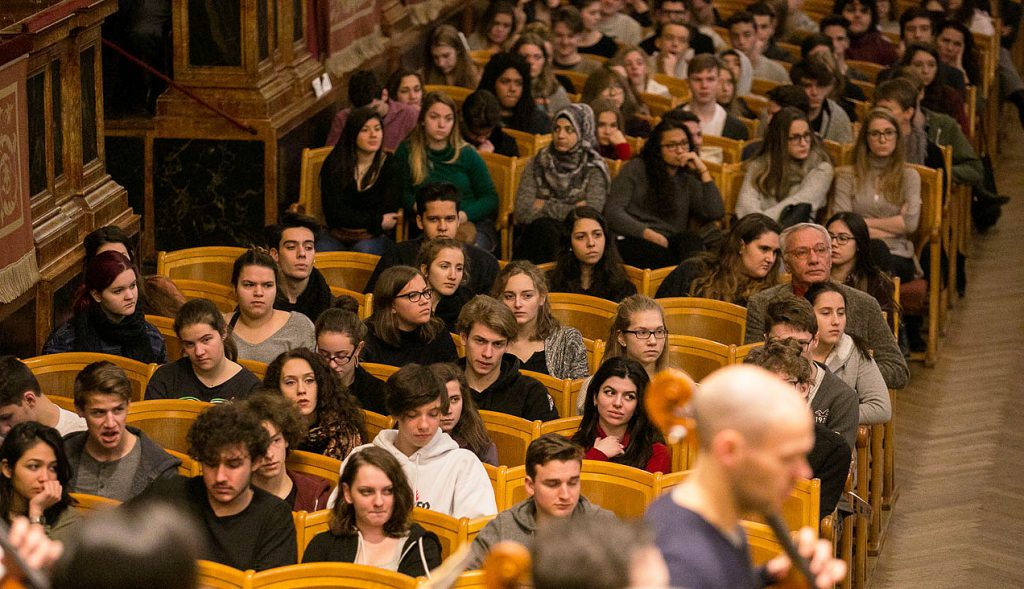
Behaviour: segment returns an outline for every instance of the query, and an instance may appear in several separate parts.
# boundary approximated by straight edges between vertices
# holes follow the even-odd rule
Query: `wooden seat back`
[[[320,173],[325,160],[334,147],[332,146],[316,148],[304,148],[302,152],[298,204],[302,213],[311,217],[322,223],[324,222],[321,194]]]
[[[502,413],[484,410],[480,410],[479,413],[490,438],[497,446],[499,465],[512,467],[524,465],[528,446],[539,434],[540,422],[528,421],[518,417]]]
[[[553,315],[564,325],[575,327],[580,331],[584,338],[593,339],[600,339],[607,338],[617,311],[617,305],[610,301],[592,296],[568,293],[553,293],[548,294],[548,301],[551,307]]]
[[[289,451],[286,460],[287,469],[293,471],[317,477],[326,481],[331,485],[332,489],[337,486],[341,470],[341,461],[331,457],[319,454],[294,449]]]
[[[175,285],[187,300],[202,298],[209,300],[214,303],[217,309],[223,313],[231,313],[238,307],[236,291],[230,286],[205,280],[173,279]]]
[[[201,280],[223,285],[230,284],[232,271],[235,260],[247,250],[243,248],[222,246],[206,246],[182,249],[168,252],[164,251],[158,252],[157,267],[157,274],[173,279]]]
[[[675,297],[656,300],[663,309],[666,327],[671,334],[694,336],[727,345],[743,345],[746,326],[746,309],[738,305],[722,301],[697,297]]]
[[[363,292],[370,277],[375,269],[380,258],[379,255],[356,252],[323,252],[316,256],[314,265],[323,275],[328,284],[358,292]]]
[[[81,370],[90,364],[101,361],[111,362],[123,370],[131,384],[133,402],[142,400],[149,380],[157,368],[157,364],[147,364],[125,357],[99,353],[85,352],[66,352],[64,353],[50,354],[24,359],[24,363],[37,379],[43,394],[73,398],[75,378]]]
[[[726,345],[701,338],[682,335],[669,335],[668,342],[669,365],[675,368],[683,370],[692,378],[698,382],[717,369],[730,364],[732,359],[731,348]]]
[[[281,589],[341,587],[353,589],[414,589],[418,583],[417,579],[403,574],[372,566],[337,562],[313,562],[274,568],[258,572],[252,575],[250,589]]]
[[[162,447],[184,453],[188,452],[187,432],[198,415],[212,405],[203,402],[177,399],[162,399],[135,402],[130,405],[126,422],[144,432]]]

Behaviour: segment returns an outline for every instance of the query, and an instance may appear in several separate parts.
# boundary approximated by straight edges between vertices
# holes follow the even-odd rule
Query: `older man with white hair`
[[[779,298],[793,294],[801,298],[811,284],[828,281],[832,264],[831,249],[831,236],[823,226],[810,223],[799,223],[785,230],[780,237],[780,242],[784,264],[792,277],[791,284],[781,284],[762,291],[751,298],[747,306],[746,344],[761,341],[765,334],[765,314],[768,305]],[[857,289],[840,284],[846,298],[847,333],[863,340],[874,353],[874,358],[888,387],[896,389],[904,387],[909,379],[909,370],[892,332],[887,325],[878,302],[870,295]]]

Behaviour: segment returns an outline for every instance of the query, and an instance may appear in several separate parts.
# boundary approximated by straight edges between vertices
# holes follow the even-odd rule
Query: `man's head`
[[[26,421],[37,421],[37,407],[39,398],[43,395],[38,381],[28,367],[14,356],[1,356],[0,361],[0,438],[6,435],[13,426]]]
[[[703,145],[703,133],[700,124],[700,119],[696,114],[689,110],[685,110],[681,107],[677,107],[663,114],[663,118],[673,118],[679,121],[686,126],[689,131],[694,146],[699,150]]]
[[[800,223],[787,228],[780,236],[780,242],[784,263],[791,273],[793,286],[803,287],[816,282],[821,282],[829,279],[831,266],[831,239],[826,229],[819,225],[811,223]]]
[[[932,15],[927,9],[919,6],[910,7],[900,15],[900,36],[904,44],[908,46],[915,43],[932,43],[936,40],[934,34],[935,24]]]
[[[803,60],[792,66],[790,76],[793,84],[803,88],[808,97],[810,110],[816,112],[820,109],[835,87],[836,81],[835,75],[832,70],[816,58],[812,58],[807,60]]]
[[[702,381],[702,386],[695,392],[692,403],[696,419],[700,447],[697,468],[722,481],[727,494],[717,499],[728,503],[741,512],[778,513],[797,479],[813,476],[805,457],[814,445],[813,419],[805,402],[793,388],[770,372],[751,366],[730,366],[715,372]]]
[[[509,342],[518,335],[518,326],[514,313],[498,300],[485,295],[478,295],[463,306],[458,318],[457,326],[466,350],[466,370],[477,377],[485,377],[493,374],[500,369],[501,360]]]
[[[691,21],[691,14],[685,2],[680,0],[660,0],[655,3],[657,19],[659,23],[663,24],[671,22],[687,24]]]
[[[249,395],[244,402],[248,410],[254,414],[268,434],[270,440],[266,454],[258,467],[254,471],[257,476],[257,484],[261,480],[274,479],[284,472],[287,455],[291,449],[297,449],[299,444],[305,440],[307,435],[307,425],[295,402],[272,388]]]
[[[891,112],[900,124],[905,136],[910,131],[914,115],[916,111],[919,91],[913,82],[906,78],[900,77],[883,82],[876,87],[873,97],[873,107],[883,108]]]
[[[573,6],[560,6],[552,12],[551,33],[554,55],[561,60],[569,59],[576,54],[580,42],[580,38],[585,29],[579,10]]]
[[[478,90],[468,95],[462,106],[462,123],[461,128],[463,136],[470,145],[478,146],[487,141],[495,129],[501,125],[501,109],[497,99],[489,90]]]
[[[301,281],[307,279],[312,272],[315,256],[315,243],[316,235],[320,228],[319,223],[311,217],[289,212],[282,215],[279,224],[270,227],[267,233],[268,247],[271,255],[280,268],[283,277],[287,280]]]
[[[131,399],[132,391],[131,383],[123,369],[108,361],[100,361],[89,364],[76,376],[74,386],[74,403],[78,412],[86,421],[89,441],[87,445],[97,450],[116,451],[124,448],[129,436],[127,436],[126,421]]]
[[[768,91],[767,95],[768,101],[767,109],[770,115],[773,115],[784,108],[789,107],[795,108],[806,115],[810,112],[810,102],[804,89],[796,85],[787,85],[777,86]]]
[[[531,442],[527,450],[525,465],[526,474],[525,487],[527,494],[535,500],[537,520],[568,518],[577,506],[580,496],[580,473],[584,454],[583,449],[569,439],[557,434],[547,434]]]
[[[775,374],[781,379],[794,387],[806,399],[812,385],[811,360],[804,355],[804,348],[794,337],[784,339],[769,339],[765,344],[750,351],[743,363],[758,366]]]
[[[729,32],[730,40],[733,48],[744,53],[749,57],[753,58],[760,53],[754,18],[750,12],[745,11],[741,11],[734,14],[726,21],[725,26]]]
[[[688,65],[688,81],[693,102],[698,105],[706,105],[716,101],[718,93],[720,81],[719,69],[721,64],[716,57],[710,54],[700,54],[693,57]]]
[[[269,435],[256,416],[241,403],[225,403],[212,406],[201,413],[188,431],[189,456],[203,465],[203,478],[210,504],[215,509],[245,508],[248,503],[252,472],[259,467],[270,443]]]
[[[458,189],[451,183],[432,183],[424,186],[417,191],[416,200],[416,224],[424,233],[425,238],[429,240],[438,237],[444,237],[455,238],[459,225],[459,207],[460,195]]]
[[[754,19],[757,39],[762,43],[766,45],[770,42],[775,33],[776,24],[775,20],[777,15],[775,9],[770,6],[767,2],[760,1],[749,6],[747,10],[751,13]]]
[[[660,53],[681,57],[690,46],[691,34],[690,30],[685,24],[674,22],[664,23],[659,26],[659,33],[655,43]]]
[[[416,364],[407,364],[389,377],[385,384],[386,406],[391,417],[396,420],[398,432],[394,446],[407,455],[411,455],[428,444],[439,430],[441,417],[448,411],[448,397],[446,385],[429,367]]]
[[[837,60],[843,60],[846,52],[850,45],[849,31],[850,23],[846,18],[839,14],[835,14],[824,17],[820,24],[820,30],[822,34],[831,39],[833,47],[833,53]]]
[[[794,341],[799,346],[801,351],[809,360],[812,356],[811,352],[815,346],[818,327],[817,320],[812,306],[803,297],[787,296],[768,304],[765,315],[765,341]]]
[[[354,73],[348,82],[348,99],[353,109],[369,105],[376,107],[382,116],[386,115],[388,111],[387,103],[388,99],[388,92],[373,73],[367,70],[359,70]]]

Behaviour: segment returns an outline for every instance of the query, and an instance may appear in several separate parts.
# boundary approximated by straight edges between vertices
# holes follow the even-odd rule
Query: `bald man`
[[[793,387],[775,375],[760,368],[745,365],[725,367],[706,378],[692,400],[699,442],[698,458],[693,472],[683,483],[651,504],[645,517],[668,564],[672,585],[694,589],[751,589],[763,587],[784,577],[790,567],[789,559],[781,555],[758,569],[753,569],[745,536],[739,520],[747,513],[778,513],[797,479],[812,475],[806,457],[814,443],[813,419],[808,406]],[[834,558],[830,542],[815,539],[816,533],[807,527],[800,533],[799,550],[810,559],[817,587],[830,587],[845,576],[846,564]]]

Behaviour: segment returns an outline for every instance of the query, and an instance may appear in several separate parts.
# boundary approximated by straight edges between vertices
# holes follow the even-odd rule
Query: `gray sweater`
[[[709,220],[717,220],[725,214],[723,201],[718,188],[713,182],[702,182],[694,175],[687,173],[677,175],[675,195],[662,195],[666,198],[674,198],[676,202],[675,214],[667,217],[648,209],[647,194],[650,189],[643,160],[638,157],[628,161],[613,180],[604,212],[610,229],[618,235],[641,239],[644,229],[649,228],[668,237],[687,231],[691,214]]]
[[[891,417],[891,403],[885,382],[874,360],[863,355],[857,348],[849,334],[844,334],[839,342],[825,360],[825,364],[831,372],[856,391],[859,399],[859,423],[864,425],[881,424],[889,421]]]
[[[740,218],[752,213],[762,213],[776,220],[787,206],[805,203],[810,203],[813,214],[825,205],[833,177],[833,167],[826,154],[812,150],[811,154],[798,169],[790,170],[790,174],[800,177],[800,181],[793,184],[785,198],[780,201],[759,191],[755,183],[756,178],[760,175],[767,165],[767,156],[759,157],[751,161],[747,169],[737,200],[735,214]]]
[[[571,379],[586,378],[589,373],[588,359],[582,336],[578,329],[571,327],[563,326],[544,341],[545,359],[549,375],[561,379]]]
[[[909,370],[892,332],[884,320],[878,302],[870,295],[854,288],[840,284],[847,302],[847,323],[846,332],[862,339],[873,352],[875,360],[887,386],[894,389],[904,388],[909,379]],[[762,340],[765,332],[765,317],[768,304],[777,299],[794,295],[790,284],[782,284],[762,291],[748,300],[747,313],[746,344]]]
[[[505,541],[513,541],[529,547],[537,527],[535,502],[531,496],[499,514],[481,530],[471,545],[473,557],[466,570],[478,569],[494,544]],[[593,517],[614,519],[616,516],[611,512],[592,503],[585,497],[581,495],[571,518]]]
[[[872,165],[868,177],[862,178],[858,189],[853,166],[844,166],[837,169],[833,207],[833,212],[854,212],[866,219],[877,219],[902,215],[906,228],[905,235],[881,238],[893,255],[905,258],[915,258],[915,247],[911,239],[918,228],[921,210],[921,182],[919,174],[913,168],[907,167],[903,170],[903,186],[899,204],[894,204],[875,190],[875,183],[880,174],[880,167],[885,164],[879,161],[876,165]]]
[[[537,196],[537,171],[535,165],[535,158],[531,158],[522,174],[516,197],[515,210],[515,223],[520,224],[526,224],[542,217],[549,217],[561,222],[577,203],[570,202],[561,195],[557,198],[547,199],[539,210],[533,208],[533,204]],[[609,187],[605,175],[600,168],[590,167],[587,171],[583,192],[586,196],[586,204],[600,211],[604,206]]]
[[[251,343],[231,332],[231,336],[237,347],[239,359],[251,360],[268,364],[272,362],[283,352],[300,347],[306,347],[312,350],[316,350],[315,331],[313,323],[303,314],[296,312],[291,312],[288,320],[279,330],[263,341],[258,343]],[[232,317],[228,316],[229,322]]]

